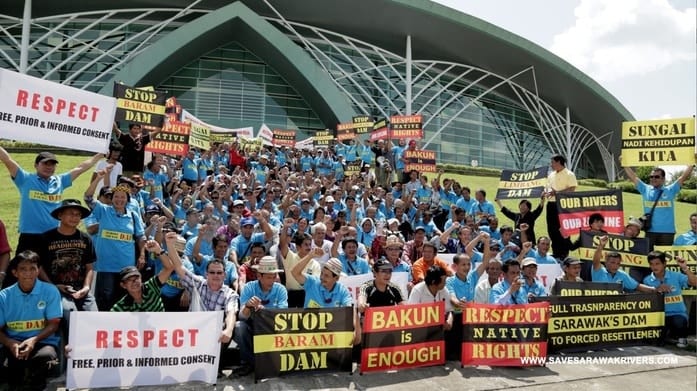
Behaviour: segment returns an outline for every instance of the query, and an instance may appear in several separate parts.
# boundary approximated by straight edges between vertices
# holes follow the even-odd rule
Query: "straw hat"
[[[259,273],[265,274],[266,273],[276,273],[283,272],[283,270],[278,268],[277,262],[274,257],[268,256],[263,256],[259,261],[259,263],[251,267]]]

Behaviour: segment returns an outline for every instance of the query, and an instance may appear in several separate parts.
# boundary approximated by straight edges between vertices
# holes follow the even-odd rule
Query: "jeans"
[[[122,297],[125,295],[125,291],[120,285],[120,279],[119,277],[120,273],[108,272],[100,272],[97,273],[95,289],[96,300],[99,311],[110,311],[111,307]]]
[[[240,350],[240,359],[242,363],[252,366],[254,366],[254,357],[253,338],[254,334],[253,321],[250,317],[250,319],[238,321],[236,322],[233,334],[233,338]]]
[[[77,299],[61,294],[61,299],[63,310],[63,319],[64,335],[67,336],[70,328],[70,313],[74,311],[98,311],[98,308],[95,297],[89,293],[81,299]]]
[[[2,347],[7,358],[7,378],[10,389],[18,389],[23,386],[31,390],[43,390],[46,386],[47,379],[51,368],[59,363],[55,346],[45,344],[37,343],[31,356],[28,360],[17,360],[8,347]]]

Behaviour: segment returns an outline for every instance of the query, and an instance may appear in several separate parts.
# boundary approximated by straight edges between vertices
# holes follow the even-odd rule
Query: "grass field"
[[[17,242],[18,232],[19,194],[11,180],[8,172],[4,167],[0,167],[0,219],[5,223],[10,244],[14,248]],[[469,176],[445,173],[442,178],[453,178],[465,186],[469,186],[474,194],[475,189],[482,188],[486,190],[489,200],[493,201],[499,181],[498,178]],[[678,233],[686,232],[689,228],[688,216],[697,210],[697,206],[692,204],[676,202],[676,227]],[[638,216],[642,214],[641,199],[638,194],[624,193],[623,197],[625,214],[625,220],[632,216]],[[71,187],[64,194],[64,198],[76,198],[82,200],[84,190],[88,186],[92,171],[90,170],[78,178]],[[85,156],[78,156],[58,155],[59,164],[56,172],[64,172],[71,169],[89,157]],[[11,156],[27,171],[34,172],[34,160],[36,153],[16,153]],[[546,222],[543,215],[536,223],[536,230],[538,234],[547,232]],[[518,200],[504,200],[503,203],[512,210],[517,211]],[[582,186],[578,190],[597,190],[598,188]],[[501,224],[511,224],[507,218],[502,217]],[[530,200],[535,208],[539,200]]]

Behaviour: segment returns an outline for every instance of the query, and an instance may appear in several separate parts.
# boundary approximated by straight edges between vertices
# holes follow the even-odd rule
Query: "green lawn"
[[[17,241],[19,202],[19,196],[16,188],[12,183],[8,173],[4,167],[0,167],[0,183],[6,184],[0,188],[0,219],[5,223],[10,243],[14,249]],[[473,192],[479,188],[484,188],[487,192],[489,200],[493,201],[498,183],[498,178],[488,177],[467,176],[447,173],[441,178],[454,178],[462,184],[471,188]],[[686,232],[689,228],[688,216],[697,210],[697,205],[679,202],[676,205],[677,233]],[[642,212],[640,196],[636,194],[623,193],[624,202],[625,220],[630,216],[639,216]],[[78,178],[72,187],[66,191],[63,198],[76,198],[82,200],[82,195],[87,186],[91,174],[91,170]],[[63,154],[59,154],[58,172],[64,172],[74,167],[90,156],[71,156]],[[11,156],[27,171],[34,172],[33,163],[36,153],[16,153]],[[546,221],[542,216],[536,223],[536,232],[541,233],[546,232]],[[513,210],[517,210],[517,204],[519,200],[504,200],[503,204]],[[598,188],[581,186],[579,190],[596,190]],[[500,224],[511,224],[509,220],[503,217]],[[539,200],[531,200],[534,208]]]

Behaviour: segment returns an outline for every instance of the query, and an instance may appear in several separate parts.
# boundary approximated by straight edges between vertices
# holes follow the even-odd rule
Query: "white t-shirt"
[[[425,282],[423,281],[416,284],[411,291],[408,299],[408,303],[410,304],[431,303],[441,301],[445,301],[445,310],[448,312],[453,310],[452,305],[450,301],[450,295],[446,288],[444,288],[438,291],[435,296],[431,294]]]
[[[117,184],[118,177],[122,175],[123,171],[123,166],[119,161],[113,164],[113,168],[110,174],[110,187],[115,187]],[[95,168],[95,172],[103,169],[109,164],[106,159],[102,159],[96,164]],[[95,199],[99,194],[100,190],[104,185],[104,181],[103,179],[99,181],[95,190]]]

